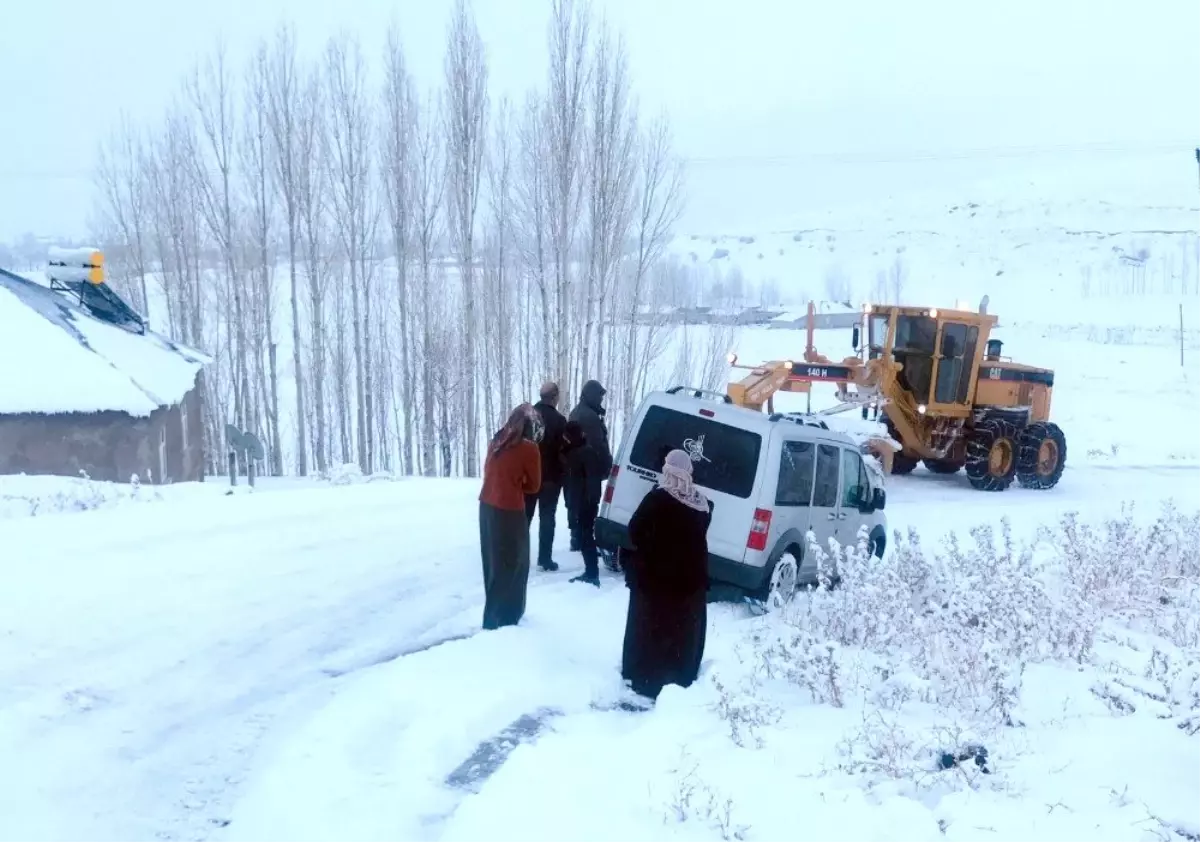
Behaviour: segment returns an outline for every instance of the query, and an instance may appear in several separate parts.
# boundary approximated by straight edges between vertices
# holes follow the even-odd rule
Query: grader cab
[[[776,362],[757,367],[738,383],[730,383],[729,394],[735,403],[762,409],[775,390],[808,391],[812,382],[837,382],[840,404],[825,414],[872,406],[881,411],[891,439],[903,445],[899,452],[887,453],[876,447],[886,468],[893,474],[909,474],[921,461],[933,473],[952,474],[964,469],[972,486],[985,491],[1003,491],[1015,480],[1028,489],[1054,488],[1063,473],[1067,449],[1063,430],[1049,420],[1054,379],[1053,371],[1020,364],[1002,356],[1002,342],[989,336],[998,319],[986,312],[986,298],[978,311],[882,305],[864,307],[862,324],[853,328],[855,355],[836,362],[817,353],[812,340],[812,308],[810,304],[809,337],[804,363]]]

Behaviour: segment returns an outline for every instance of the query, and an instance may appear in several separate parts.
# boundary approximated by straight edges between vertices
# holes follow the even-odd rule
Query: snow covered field
[[[1033,659],[1017,707],[1022,729],[990,732],[961,708],[917,701],[887,709],[866,696],[884,686],[862,663],[874,649],[845,648],[843,707],[818,702],[784,680],[751,692],[750,665],[734,651],[747,635],[779,628],[735,606],[713,606],[705,681],[688,692],[669,692],[651,714],[596,711],[620,697],[618,669],[625,591],[612,577],[600,593],[568,584],[577,556],[559,574],[533,574],[527,621],[517,629],[475,636],[481,604],[471,482],[400,481],[211,495],[4,522],[4,563],[11,583],[0,598],[0,836],[7,839],[127,838],[334,839],[403,838],[721,838],[719,812],[706,815],[708,794],[734,801],[733,823],[750,825],[745,838],[786,838],[799,806],[823,835],[936,836],[939,818],[954,825],[957,838],[977,838],[974,826],[1042,837],[1145,839],[1142,806],[1180,827],[1195,828],[1196,742],[1157,714],[1187,710],[1192,690],[1182,684],[1162,703],[1125,689],[1134,713],[1113,712],[1089,688],[1126,677],[1140,688],[1154,639],[1111,620],[1083,665]],[[889,512],[893,527],[917,529],[928,547],[947,531],[1008,515],[1023,539],[1071,508],[1098,522],[1137,499],[1139,516],[1153,520],[1159,499],[1173,497],[1184,512],[1200,510],[1200,488],[1194,468],[1114,469],[1099,466],[1074,468],[1051,496],[1013,490],[993,512],[982,508],[981,495],[947,479],[916,475],[894,481]],[[930,729],[953,727],[981,732],[997,773],[984,780],[929,771]],[[837,749],[846,737],[880,741],[884,725],[914,745],[892,749],[900,772],[858,771]],[[783,710],[780,721],[757,728],[763,749],[731,743],[728,717],[771,717],[758,704]],[[536,730],[543,732],[502,764],[479,747],[509,728]],[[1174,670],[1197,656],[1195,633],[1189,648],[1156,641]],[[738,713],[723,712],[713,678],[723,681]],[[1112,738],[1101,747],[1080,737],[1099,729]]]
[[[1200,709],[1199,456],[1188,436],[1200,405],[1200,390],[1168,348],[1067,342],[1013,329],[1005,353],[1058,368],[1054,413],[1069,434],[1069,469],[1055,491],[982,495],[959,478],[916,473],[890,481],[888,516],[892,529],[919,535],[920,552],[901,543],[837,592],[801,597],[784,617],[756,618],[740,605],[713,605],[703,680],[688,691],[669,689],[650,713],[612,709],[622,695],[618,671],[626,591],[611,575],[599,593],[566,583],[580,559],[561,552],[562,572],[532,575],[527,620],[518,628],[477,635],[482,603],[472,482],[346,478],[346,484],[269,480],[229,496],[222,481],[133,491],[74,480],[0,478],[0,563],[8,585],[0,593],[0,839],[614,839],[942,838],[1175,839],[1200,834],[1200,736],[1190,732]],[[797,334],[746,330],[736,338],[742,358],[791,356]],[[1015,553],[974,551],[969,529],[1011,522]],[[988,748],[987,774],[972,761],[938,772],[941,754],[962,755],[976,742]],[[1059,522],[1071,511],[1099,531],[1068,539]],[[1149,533],[1167,499],[1179,509]],[[942,541],[953,531],[962,548],[952,553]]]
[[[1198,706],[1200,647],[1195,590],[1167,575],[1199,578],[1200,525],[1183,517],[1166,520],[1155,539],[1104,532],[1103,524],[1134,504],[1129,531],[1157,521],[1161,501],[1173,499],[1182,513],[1200,512],[1200,456],[1188,449],[1186,421],[1197,413],[1193,387],[1164,349],[1056,341],[1023,331],[1008,337],[1013,355],[1059,368],[1054,410],[1070,437],[1069,470],[1054,492],[973,493],[963,478],[915,474],[890,480],[889,527],[919,535],[920,554],[896,545],[885,564],[832,594],[800,597],[790,618],[754,618],[742,606],[712,606],[706,668],[698,686],[665,692],[657,709],[639,714],[615,709],[626,590],[611,576],[599,593],[566,583],[581,560],[561,552],[562,572],[533,574],[527,619],[519,628],[478,635],[481,595],[473,481],[271,482],[228,496],[223,482],[119,492],[81,481],[4,477],[1,564],[8,586],[0,592],[0,815],[18,840],[474,840],[509,827],[526,840],[782,838],[805,826],[856,840],[1060,840],[1077,836],[1143,842],[1200,833],[1200,810],[1189,793],[1200,769],[1195,739],[1180,727]],[[1028,560],[972,552],[968,529],[1006,519],[1017,543],[1037,542]],[[747,330],[738,337],[739,353],[787,357],[796,334]],[[941,752],[960,753],[976,741],[988,748],[988,776],[974,766],[935,772]],[[1073,510],[1101,532],[1069,542],[1047,531]],[[948,554],[942,540],[956,533],[965,551]],[[930,616],[913,607],[949,605]]]

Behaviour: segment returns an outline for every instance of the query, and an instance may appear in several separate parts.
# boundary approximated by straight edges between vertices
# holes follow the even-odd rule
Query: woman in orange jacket
[[[489,445],[480,500],[480,538],[485,599],[483,626],[484,630],[517,624],[524,614],[530,563],[529,525],[526,516],[526,495],[539,493],[541,483],[541,459],[537,443],[541,437],[541,420],[528,403],[513,410],[503,428],[496,433]]]

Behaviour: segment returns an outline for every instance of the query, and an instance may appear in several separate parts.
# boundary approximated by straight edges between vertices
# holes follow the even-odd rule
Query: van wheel
[[[792,551],[787,551],[777,561],[772,573],[765,602],[768,611],[775,612],[791,601],[798,584],[799,564],[796,557]]]
[[[867,545],[868,554],[881,560],[886,550],[886,534],[882,528],[877,525],[870,535]]]

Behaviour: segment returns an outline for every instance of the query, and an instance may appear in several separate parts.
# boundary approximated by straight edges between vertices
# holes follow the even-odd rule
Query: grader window
[[[974,360],[978,336],[978,327],[960,324],[946,323],[943,327],[941,349],[935,393],[935,400],[940,403],[965,403],[968,398],[971,366]]]
[[[868,346],[870,359],[875,359],[881,356],[886,345],[889,322],[889,317],[885,315],[875,315],[870,318],[868,325]]]
[[[899,375],[900,384],[912,394],[916,401],[923,403],[928,401],[932,379],[933,357],[935,350],[937,331],[937,324],[934,319],[923,316],[900,316],[897,320],[897,328],[892,357],[904,366]]]

